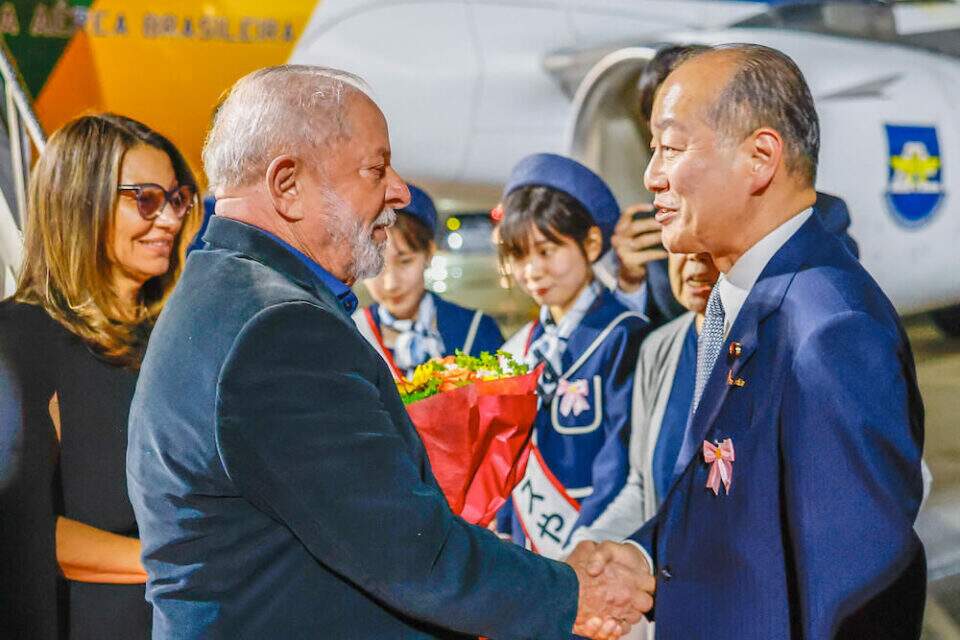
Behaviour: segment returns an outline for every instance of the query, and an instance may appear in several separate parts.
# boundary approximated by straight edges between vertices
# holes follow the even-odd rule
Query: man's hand
[[[653,212],[653,205],[645,203],[639,203],[627,208],[622,214],[615,228],[611,243],[617,255],[620,267],[619,272],[618,285],[621,290],[629,293],[639,288],[646,278],[646,266],[649,262],[666,258],[668,254],[661,245],[661,225],[652,218],[634,220],[633,215],[638,212]]]
[[[577,546],[566,561],[576,572],[580,587],[578,611],[573,633],[601,640],[612,640],[628,633],[630,625],[639,621],[642,615],[652,608],[655,582],[648,565],[642,553],[632,545],[610,542],[596,543],[584,541]]]

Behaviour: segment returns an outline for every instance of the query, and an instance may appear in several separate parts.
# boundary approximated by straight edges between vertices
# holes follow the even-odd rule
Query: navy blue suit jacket
[[[658,581],[655,609],[658,639],[717,638],[742,639],[918,638],[925,595],[925,569],[922,546],[912,527],[922,496],[920,464],[923,435],[923,410],[909,344],[892,305],[850,252],[840,249],[839,240],[813,215],[768,263],[736,319],[689,426],[696,448],[678,463],[679,472],[657,515],[632,537],[653,555]],[[714,442],[732,438],[735,452],[731,489],[716,496],[706,485],[709,469],[701,452],[703,440]],[[728,347],[735,341],[742,347],[738,358]]]
[[[256,228],[214,215],[205,236],[206,247],[194,251],[152,334],[131,410],[127,463],[129,493],[139,522],[144,564],[148,572],[147,599],[154,605],[154,638],[453,638],[465,634],[518,639],[568,637],[576,611],[578,586],[572,569],[499,540],[492,532],[467,524],[451,512],[433,476],[423,445],[402,404],[389,371],[332,295],[304,263]]]

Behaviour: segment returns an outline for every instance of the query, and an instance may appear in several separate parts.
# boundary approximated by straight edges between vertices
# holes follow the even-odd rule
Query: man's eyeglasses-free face
[[[139,184],[122,184],[118,186],[118,192],[122,195],[135,198],[139,214],[144,220],[152,220],[158,217],[168,203],[172,208],[172,212],[177,219],[182,219],[195,203],[196,189],[190,185],[182,185],[167,191],[160,185],[153,183],[143,183]]]

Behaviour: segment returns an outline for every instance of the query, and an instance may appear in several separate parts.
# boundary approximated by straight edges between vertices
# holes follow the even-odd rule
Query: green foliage
[[[445,390],[462,387],[478,381],[487,381],[524,375],[530,371],[527,365],[516,361],[512,355],[500,349],[492,354],[486,351],[475,357],[458,350],[453,356],[429,360],[416,368],[411,380],[401,380],[397,382],[401,397],[405,405],[430,397],[441,392],[441,386]]]

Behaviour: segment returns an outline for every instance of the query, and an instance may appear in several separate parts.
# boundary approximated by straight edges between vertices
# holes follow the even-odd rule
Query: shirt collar
[[[812,215],[813,208],[807,208],[779,226],[747,250],[736,262],[726,274],[721,274],[717,283],[718,291],[724,311],[725,319],[725,334],[732,327],[750,292],[767,264],[780,249]]]
[[[554,321],[548,305],[542,305],[540,312],[540,319],[546,333],[554,330],[560,339],[567,339],[580,323],[601,292],[602,286],[594,279],[581,291],[571,307],[558,324]]]
[[[381,323],[399,332],[411,331],[418,329],[425,331],[435,331],[437,323],[436,307],[432,292],[425,291],[418,306],[417,312],[413,318],[403,320],[395,318],[382,303],[377,306],[377,314]]]
[[[308,256],[274,234],[262,229],[256,229],[270,238],[303,263],[324,286],[332,292],[341,306],[348,314],[352,314],[358,307],[358,299],[350,287],[330,273]]]
[[[610,249],[597,260],[593,263],[592,267],[595,277],[608,289],[614,290],[618,287],[619,264],[619,260],[614,249]]]

